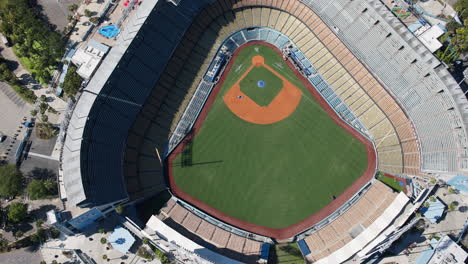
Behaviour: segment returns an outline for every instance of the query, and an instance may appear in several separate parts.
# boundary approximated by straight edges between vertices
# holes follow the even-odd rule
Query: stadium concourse
[[[157,154],[165,158],[189,132],[215,83],[205,77],[223,45],[234,50],[248,41],[263,40],[282,49],[292,44],[300,70],[339,116],[373,142],[377,156],[377,170],[406,179],[411,183],[408,193],[396,193],[389,187],[372,178],[347,201],[326,217],[285,240],[298,243],[305,258],[316,263],[340,263],[350,259],[363,260],[381,252],[414,223],[410,219],[429,193],[427,178],[467,173],[468,163],[466,125],[468,104],[462,91],[443,65],[428,51],[379,0],[272,0],[232,0],[172,1],[144,0],[76,104],[69,123],[61,158],[67,206],[77,206],[89,211],[65,224],[73,232],[78,232],[85,222],[94,221],[120,203],[141,201],[167,189],[163,163],[158,161]],[[268,257],[267,245],[278,242],[270,237],[224,223],[177,197],[172,197],[152,219],[147,228],[141,227],[140,232],[163,250],[162,239],[182,248],[187,238],[197,244],[197,251],[190,251],[203,263],[219,262],[219,254],[243,262],[265,261]],[[164,227],[165,234],[180,234],[166,237],[151,228]]]

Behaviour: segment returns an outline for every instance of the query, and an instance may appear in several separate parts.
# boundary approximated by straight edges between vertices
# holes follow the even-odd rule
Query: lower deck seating
[[[249,258],[259,256],[260,254],[262,243],[227,231],[201,218],[177,202],[173,199],[170,199],[163,207],[157,216],[161,220],[169,224],[173,221],[175,223],[213,245],[216,249],[225,250],[249,257]]]
[[[346,212],[339,216],[323,228],[306,237],[305,241],[311,252],[307,257],[309,261],[314,262],[329,255],[349,242],[360,234],[363,230],[371,225],[384,211],[387,205],[391,203],[395,199],[398,194],[393,192],[389,187],[379,181],[375,181],[363,196],[350,208]]]

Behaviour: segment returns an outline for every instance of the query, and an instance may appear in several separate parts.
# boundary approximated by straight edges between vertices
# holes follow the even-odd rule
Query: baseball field
[[[318,212],[340,195],[368,170],[368,149],[362,140],[344,129],[316,99],[311,92],[276,50],[260,43],[242,48],[235,54],[212,95],[211,102],[206,105],[202,117],[198,120],[192,135],[173,154],[170,171],[172,179],[179,191],[199,202],[206,208],[210,207],[226,216],[259,226],[275,229],[282,229],[298,223]]]

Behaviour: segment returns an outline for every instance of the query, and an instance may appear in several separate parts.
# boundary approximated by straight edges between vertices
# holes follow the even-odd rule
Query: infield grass
[[[173,163],[173,175],[176,185],[191,196],[229,215],[254,224],[272,228],[284,228],[296,223],[315,213],[332,201],[332,195],[338,196],[358,178],[363,174],[367,167],[367,153],[364,145],[334,122],[275,51],[266,46],[254,45],[243,49],[235,59],[223,85],[200,130],[184,153],[177,156]],[[260,125],[247,122],[239,118],[230,111],[225,104],[222,97],[248,68],[254,55],[263,55],[266,63],[299,88],[303,93],[300,104],[294,113],[284,120],[270,125]],[[190,160],[190,166],[181,166],[183,155]],[[252,81],[256,81],[253,75]]]
[[[283,86],[282,80],[273,73],[264,67],[254,67],[247,75],[244,79],[239,82],[240,90],[253,100],[260,106],[268,106],[274,98],[281,90]],[[259,87],[258,84],[259,80],[264,82],[264,87]]]

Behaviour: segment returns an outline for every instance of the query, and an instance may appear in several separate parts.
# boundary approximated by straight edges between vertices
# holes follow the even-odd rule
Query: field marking
[[[240,71],[243,67],[243,64],[241,64],[235,69],[235,73],[236,72]]]
[[[283,65],[279,62],[277,62],[273,65],[280,69],[284,69]]]

